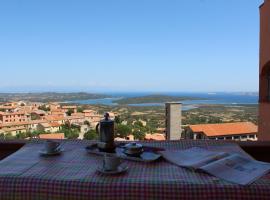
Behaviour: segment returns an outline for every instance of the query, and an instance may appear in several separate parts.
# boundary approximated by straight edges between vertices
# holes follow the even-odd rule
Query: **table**
[[[62,142],[65,150],[61,156],[51,157],[40,157],[38,151],[43,148],[43,141],[31,141],[18,151],[0,162],[0,199],[37,200],[42,200],[46,199],[55,200],[70,200],[77,199],[81,200],[92,199],[107,199],[111,200],[138,199],[242,199],[270,199],[270,176],[268,175],[262,178],[249,186],[240,186],[223,181],[207,174],[194,172],[171,164],[163,160],[152,163],[143,163],[128,161],[123,162],[130,168],[127,173],[119,175],[107,176],[100,174],[95,170],[102,164],[102,157],[95,155],[88,154],[85,150],[85,146],[92,143],[88,141],[78,141],[66,140]],[[143,142],[144,145],[174,150],[179,149],[184,149],[196,146],[214,150],[218,150],[230,152],[237,152],[245,154],[237,144],[221,141],[213,141],[209,140],[201,141],[192,141],[184,140],[182,141],[148,142]]]

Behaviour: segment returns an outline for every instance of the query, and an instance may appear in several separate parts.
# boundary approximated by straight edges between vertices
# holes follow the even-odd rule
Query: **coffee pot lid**
[[[125,147],[126,148],[131,150],[135,150],[143,148],[143,145],[135,142],[131,142],[133,143],[126,144]]]
[[[110,116],[108,112],[104,114],[104,119],[101,120],[101,123],[111,123],[115,121],[113,120],[112,119],[111,121]]]

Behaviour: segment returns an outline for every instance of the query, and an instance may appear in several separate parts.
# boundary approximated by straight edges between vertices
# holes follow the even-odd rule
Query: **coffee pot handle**
[[[96,133],[99,134],[100,133],[99,128],[100,127],[100,123],[99,122],[96,126]]]
[[[106,164],[105,163],[105,159],[103,159],[103,168],[105,171]]]

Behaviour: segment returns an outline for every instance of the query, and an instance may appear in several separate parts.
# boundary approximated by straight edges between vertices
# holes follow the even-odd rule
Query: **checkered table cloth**
[[[20,200],[71,200],[106,199],[110,200],[143,199],[149,200],[154,199],[215,199],[270,199],[270,175],[266,176],[249,186],[241,186],[229,183],[203,173],[194,172],[171,164],[163,160],[160,160],[153,163],[143,163],[128,161],[123,162],[129,167],[129,171],[125,174],[109,176],[103,175],[96,171],[97,167],[102,165],[102,157],[96,155],[88,154],[84,147],[92,143],[88,141],[73,141],[67,140],[63,142],[64,153],[59,156],[53,157],[40,157],[39,152],[44,146],[41,141],[30,142],[17,152],[0,162],[0,200],[7,200],[13,199]],[[240,147],[235,144],[217,141],[167,141],[165,142],[142,142],[148,146],[159,147],[173,150],[180,149],[185,149],[196,146],[214,150],[243,153]]]

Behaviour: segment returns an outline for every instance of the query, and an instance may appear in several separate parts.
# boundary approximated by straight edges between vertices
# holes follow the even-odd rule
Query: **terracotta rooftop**
[[[56,127],[60,127],[61,125],[60,124],[56,122],[51,122],[53,123],[41,123],[41,125],[45,128]]]
[[[76,109],[78,107],[76,106],[62,106],[63,109]]]
[[[71,116],[73,116],[84,117],[86,115],[83,113],[72,113]]]
[[[59,115],[64,116],[65,114],[65,112],[59,111],[53,111],[55,110],[51,111],[51,115]]]
[[[145,139],[147,140],[151,140],[162,141],[166,140],[165,136],[163,135],[165,134],[154,133],[156,134],[146,134]]]
[[[9,115],[24,115],[27,113],[23,112],[0,112],[0,115],[8,116]]]
[[[50,128],[51,127],[49,123],[41,123],[40,125],[44,127],[45,128]]]
[[[65,120],[65,118],[61,116],[57,115],[47,115],[49,116],[45,116],[45,119],[49,121],[60,121]]]
[[[12,106],[0,105],[0,109],[13,109],[18,108],[16,106]]]
[[[61,125],[60,124],[56,122],[53,122],[48,124],[52,127],[60,127]]]
[[[39,137],[41,139],[65,139],[65,137],[64,133],[56,133],[54,134],[40,134]]]
[[[51,112],[64,112],[64,110],[60,109],[55,109],[51,110]]]
[[[258,131],[258,127],[254,124],[250,122],[238,122],[236,123],[232,123],[212,124],[207,124],[191,125],[189,126],[192,131],[197,133],[200,132],[204,133],[205,135],[210,137],[212,136],[216,136],[235,135],[252,134],[256,134]]]
[[[90,113],[95,112],[97,111],[91,110],[83,110],[84,113]]]
[[[41,110],[35,110],[31,112],[38,115],[45,115],[47,113],[45,111]]]
[[[84,119],[84,116],[67,116],[66,119],[70,120],[75,119]]]

